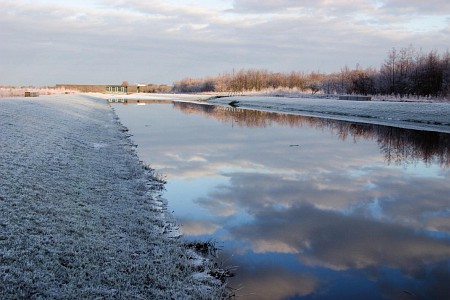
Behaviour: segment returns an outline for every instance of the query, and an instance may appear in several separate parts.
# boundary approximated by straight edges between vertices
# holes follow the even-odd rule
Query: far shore
[[[110,93],[84,93],[62,90],[54,90],[50,92],[45,89],[48,94],[79,94],[94,98],[108,100],[112,102],[125,102],[129,101],[137,102],[144,100],[148,101],[157,100],[199,102],[224,106],[231,106],[235,108],[261,110],[326,118],[357,122],[368,123],[421,130],[437,131],[450,133],[450,101],[446,99],[426,98],[403,98],[375,96],[369,101],[338,100],[340,95],[301,93],[299,92],[279,89],[262,92],[232,93],[188,93],[184,94],[172,93],[134,93],[130,94]],[[40,98],[47,94],[39,94]],[[23,97],[22,94],[16,97]]]
[[[27,92],[37,93],[40,96],[58,94],[83,94],[94,95],[100,98],[106,99],[111,98],[136,99],[163,99],[172,100],[203,101],[214,98],[223,98],[240,96],[292,98],[323,99],[338,99],[341,95],[335,94],[313,93],[309,91],[302,91],[295,89],[278,88],[259,91],[222,92],[183,93],[172,92],[158,93],[84,93],[76,90],[59,87],[26,87],[0,86],[0,98],[19,97],[24,97]],[[420,102],[435,103],[450,102],[450,98],[428,97],[417,97],[415,96],[403,97],[391,95],[368,95],[372,101],[399,102]]]

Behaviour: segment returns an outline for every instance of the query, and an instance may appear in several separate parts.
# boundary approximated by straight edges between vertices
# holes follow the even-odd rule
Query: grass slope
[[[163,184],[152,171],[139,162],[125,129],[120,124],[106,101],[79,95],[56,95],[31,99],[27,98],[0,99],[0,294],[2,299],[32,298],[37,299],[114,298],[139,299],[216,299],[221,297],[222,289],[221,283],[207,276],[198,276],[191,267],[191,254],[185,248],[172,218],[165,210],[165,202],[160,196]]]

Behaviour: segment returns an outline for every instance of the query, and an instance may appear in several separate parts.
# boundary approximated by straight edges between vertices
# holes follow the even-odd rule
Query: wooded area
[[[391,95],[399,97],[447,97],[450,93],[450,53],[439,54],[435,51],[425,52],[416,50],[411,46],[400,50],[392,49],[379,69],[371,68],[362,69],[357,65],[354,70],[344,66],[340,72],[329,74],[317,72],[308,73],[293,71],[289,73],[272,72],[265,70],[256,70],[252,69],[222,74],[218,76],[198,79],[186,78],[174,83],[173,91],[191,93],[198,92],[223,92],[236,93],[250,91],[259,91],[282,88],[295,89],[301,92],[333,94],[382,95]]]

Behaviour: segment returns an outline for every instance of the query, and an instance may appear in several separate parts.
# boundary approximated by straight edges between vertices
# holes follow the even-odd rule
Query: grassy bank
[[[45,299],[105,298],[166,299],[217,299],[223,296],[223,283],[208,274],[212,267],[212,261],[205,260],[184,245],[172,216],[167,212],[165,200],[161,196],[163,183],[154,172],[139,161],[125,128],[119,122],[106,101],[79,95],[55,95],[31,99],[27,98],[3,99],[0,103],[0,175],[1,179],[0,200],[2,208],[0,212],[0,293],[3,299],[32,298]]]

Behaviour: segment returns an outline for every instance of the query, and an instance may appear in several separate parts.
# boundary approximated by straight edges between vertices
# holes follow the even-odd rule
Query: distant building
[[[106,86],[106,93],[116,93],[127,94],[128,92],[128,86],[110,85],[111,86]]]
[[[170,91],[171,87],[166,85],[156,85],[150,84],[148,85],[144,84],[130,85],[125,81],[120,85],[90,85],[68,84],[57,84],[55,88],[63,88],[71,90],[75,90],[84,93],[103,93],[120,94],[143,93],[165,92]]]
[[[112,85],[90,85],[68,84],[58,84],[57,83],[56,88],[63,88],[72,90],[76,90],[83,93],[108,93],[121,94],[136,93],[137,91],[137,86]]]
[[[144,92],[145,88],[147,85],[142,84],[138,84],[137,87],[137,93],[139,93]]]
[[[39,96],[39,92],[34,92],[26,91],[24,95],[26,97],[37,97]]]

